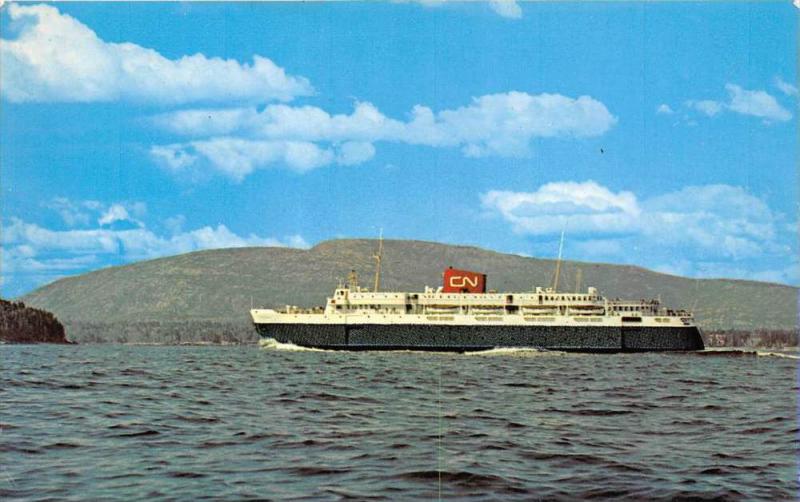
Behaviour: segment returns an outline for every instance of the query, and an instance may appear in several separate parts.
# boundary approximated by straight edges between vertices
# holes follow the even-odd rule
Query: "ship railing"
[[[494,307],[476,307],[472,306],[474,307],[470,307],[469,312],[473,314],[497,314],[502,313],[506,310],[502,306]]]
[[[605,308],[601,305],[588,305],[581,304],[577,305],[569,305],[570,310],[583,311],[591,311],[602,310]]]
[[[543,305],[541,306],[522,306],[521,309],[524,313],[536,313],[549,312],[553,312],[558,310],[558,305]]]
[[[276,310],[279,314],[319,314],[324,313],[325,309],[324,307],[320,307],[306,308],[288,305],[284,307]]]

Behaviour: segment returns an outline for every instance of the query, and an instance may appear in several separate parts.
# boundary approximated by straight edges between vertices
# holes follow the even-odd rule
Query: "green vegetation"
[[[730,331],[724,330],[707,333],[704,340],[706,348],[719,347],[760,348],[780,349],[788,347],[798,347],[798,330],[766,330],[759,329],[751,331],[731,330]]]
[[[250,306],[278,307],[288,304],[303,306],[321,305],[337,284],[353,268],[360,274],[362,285],[371,286],[377,242],[373,240],[337,240],[324,242],[308,250],[277,248],[245,248],[202,251],[110,268],[60,280],[36,290],[22,298],[29,304],[53,312],[67,324],[69,336],[74,339],[70,326],[93,325],[96,334],[98,323],[124,324],[161,322],[164,326],[189,321],[218,322],[248,328]],[[639,267],[565,261],[562,265],[561,291],[574,290],[578,268],[582,271],[582,288],[592,284],[608,297],[634,299],[660,297],[666,306],[693,309],[702,327],[708,330],[796,329],[798,288],[783,285],[739,280],[697,280],[653,272]],[[443,269],[450,266],[488,273],[488,288],[504,291],[528,291],[535,285],[545,286],[551,284],[555,265],[554,261],[498,253],[477,248],[416,241],[387,240],[384,249],[382,290],[420,291],[425,285],[439,286]],[[188,334],[182,340],[197,339]]]
[[[52,313],[29,307],[21,302],[11,302],[0,299],[0,341],[7,343],[67,343],[64,327]]]

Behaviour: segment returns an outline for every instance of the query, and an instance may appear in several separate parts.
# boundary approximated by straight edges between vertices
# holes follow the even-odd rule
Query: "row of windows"
[[[381,310],[395,312],[401,310],[398,308],[393,306],[375,305],[357,305],[359,306],[352,305],[347,307],[342,305],[336,305],[336,310],[348,309],[349,310]]]
[[[640,311],[641,309],[640,307],[628,306],[617,306],[613,308],[616,311]]]
[[[598,300],[598,297],[587,295],[568,295],[558,294],[556,295],[538,295],[537,299],[542,299],[550,301],[564,300],[573,301]],[[350,296],[354,298],[403,298],[407,294],[399,293],[389,295],[386,293],[370,294],[358,293],[351,293]],[[422,298],[431,299],[457,299],[467,297],[468,299],[471,295],[459,294],[452,294],[444,295],[436,293],[437,294],[424,294]],[[336,296],[345,296],[346,290],[336,290]],[[484,295],[490,298],[500,299],[502,296],[500,293],[495,295]],[[409,299],[416,299],[420,296],[417,294],[408,294]],[[523,293],[521,296],[525,299],[530,299],[531,295]],[[510,298],[514,295],[507,295],[506,298]]]

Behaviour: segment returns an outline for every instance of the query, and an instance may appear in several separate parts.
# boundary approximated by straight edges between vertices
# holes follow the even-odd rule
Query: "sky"
[[[470,245],[529,256],[555,258],[563,230],[566,259],[638,265],[666,273],[705,278],[722,277],[800,284],[798,256],[798,102],[797,71],[798,9],[789,1],[682,3],[454,2],[243,3],[5,3],[0,10],[0,197],[2,297],[17,297],[54,280],[100,268],[203,249],[248,246],[309,247],[328,239],[385,237]]]

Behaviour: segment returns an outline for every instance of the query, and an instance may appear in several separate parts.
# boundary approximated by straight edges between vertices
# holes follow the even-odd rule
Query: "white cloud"
[[[724,86],[730,97],[727,102],[711,100],[689,100],[685,103],[687,107],[694,109],[710,117],[716,116],[724,111],[728,111],[744,115],[759,117],[768,122],[784,122],[792,119],[792,114],[781,105],[774,96],[762,90],[747,90],[738,85],[729,83]]]
[[[610,233],[630,232],[636,225],[640,211],[635,196],[630,192],[614,192],[592,181],[582,182],[558,182],[545,184],[534,192],[490,191],[481,196],[482,205],[487,210],[498,213],[511,224],[515,232],[525,234],[542,234],[557,233],[566,228],[569,232]]]
[[[291,168],[302,172],[330,163],[334,155],[329,151],[320,149],[315,143],[296,141],[253,141],[234,138],[213,138],[205,141],[196,141],[191,143],[197,152],[203,156],[224,173],[235,179],[241,180],[246,175],[258,167],[278,162],[283,162]]]
[[[251,140],[228,137],[219,137],[206,140],[200,140],[182,144],[176,144],[154,147],[151,153],[157,161],[167,159],[165,165],[175,173],[199,168],[196,164],[197,159],[204,159],[217,171],[236,181],[241,181],[256,169],[280,163],[298,172],[303,172],[329,164],[337,158],[331,149],[323,149],[311,142],[299,141],[287,141]],[[170,162],[177,158],[188,159],[196,159],[192,162]]]
[[[300,235],[292,235],[282,239],[263,237],[253,234],[242,236],[235,234],[224,225],[206,226],[189,231],[182,231],[178,228],[170,235],[160,235],[144,227],[122,230],[107,228],[53,230],[12,217],[4,227],[2,239],[2,285],[7,286],[10,278],[25,279],[30,287],[87,269],[114,263],[153,258],[205,249],[259,246],[308,248],[309,244]]]
[[[169,231],[171,235],[182,233],[186,220],[185,216],[181,214],[169,217],[163,220],[163,226]]]
[[[333,163],[349,165],[365,162],[375,155],[373,143],[381,141],[436,147],[459,147],[464,155],[470,157],[500,156],[505,157],[525,157],[531,155],[530,144],[534,138],[557,137],[588,137],[602,135],[618,121],[602,103],[588,96],[572,98],[556,94],[534,95],[513,91],[476,97],[467,106],[435,112],[426,106],[414,106],[406,121],[389,118],[371,103],[357,102],[352,113],[332,115],[318,107],[308,106],[295,107],[279,104],[269,105],[261,111],[251,108],[185,110],[156,116],[153,123],[175,134],[204,139],[152,147],[151,156],[169,169],[182,170],[206,160],[214,169],[239,181],[256,168],[281,162],[301,172]],[[224,155],[215,154],[224,149]]]
[[[522,11],[516,0],[487,0],[492,10],[499,15],[506,18],[517,19],[522,18]],[[451,1],[452,0],[392,0],[396,3],[404,3],[408,1],[419,4],[425,7],[439,7]]]
[[[155,145],[150,147],[150,155],[156,162],[172,171],[177,172],[187,169],[194,164],[198,160],[198,156],[189,153],[179,145]]]
[[[721,102],[710,100],[699,100],[697,101],[691,100],[686,102],[687,106],[696,110],[710,117],[718,115],[723,109],[725,105]]]
[[[518,19],[522,17],[522,9],[515,0],[490,0],[489,4],[493,11],[503,17],[513,19]]]
[[[130,201],[108,205],[94,200],[73,201],[65,197],[59,196],[43,203],[42,206],[57,212],[66,226],[72,228],[90,226],[94,220],[101,226],[113,225],[118,222],[127,222],[136,226],[144,226],[140,219],[147,213],[147,207],[144,202]]]
[[[774,121],[787,121],[791,119],[792,114],[780,105],[774,97],[764,91],[756,91],[744,89],[737,85],[727,83],[726,88],[730,95],[730,102],[727,109],[741,114],[750,115]]]
[[[794,96],[798,94],[798,89],[796,86],[785,81],[778,75],[775,79],[775,84],[778,89],[785,95]]]
[[[100,228],[80,230],[51,230],[13,217],[4,229],[3,244],[13,248],[25,246],[33,256],[46,252],[59,252],[79,254],[104,255],[112,254],[121,256],[127,259],[142,259],[182,253],[204,249],[255,246],[268,246],[287,247],[288,243],[277,239],[261,237],[254,234],[242,237],[232,232],[224,225],[207,226],[169,236],[161,236],[146,228],[118,230]],[[291,236],[288,242],[294,244],[305,243],[300,236]]]
[[[3,246],[0,250],[1,268],[0,283],[4,297],[15,296],[31,288],[78,272],[97,265],[97,256],[87,254],[66,258],[37,256],[28,245]]]
[[[159,115],[154,118],[155,124],[173,133],[188,136],[207,136],[236,135],[254,138],[305,141],[395,141],[428,146],[457,146],[472,145],[501,154],[518,154],[516,146],[508,150],[500,143],[502,135],[510,135],[514,143],[525,143],[534,137],[575,136],[580,137],[601,135],[618,121],[602,103],[588,96],[572,98],[556,94],[531,95],[523,92],[512,91],[476,97],[468,106],[434,112],[430,108],[420,105],[414,106],[406,122],[386,117],[372,103],[357,102],[352,113],[331,115],[326,111],[314,106],[293,107],[279,104],[269,105],[260,112],[253,108],[187,110]],[[527,154],[527,143],[523,151]]]
[[[558,248],[558,235],[563,229],[567,233],[565,255],[574,260],[620,262],[636,264],[671,274],[699,277],[724,277],[796,284],[800,281],[800,261],[797,257],[796,226],[787,224],[784,216],[774,211],[762,200],[740,187],[725,185],[690,186],[676,191],[641,200],[629,192],[615,192],[593,182],[557,182],[544,185],[532,192],[491,191],[481,196],[484,208],[509,224],[513,232],[526,236],[528,248],[541,256],[553,255]]]
[[[337,157],[337,163],[343,165],[355,165],[360,164],[369,160],[375,155],[375,148],[371,143],[367,142],[350,141],[341,145]]]
[[[18,36],[2,40],[0,46],[3,68],[0,84],[3,97],[13,102],[85,102],[127,100],[173,104],[206,101],[218,102],[279,100],[288,101],[295,97],[313,94],[313,88],[305,78],[287,75],[285,70],[266,58],[256,55],[251,64],[197,54],[174,59],[166,58],[154,50],[131,43],[113,43],[102,40],[90,28],[68,15],[61,14],[57,8],[49,5],[24,5],[11,3],[6,10]]]
[[[631,192],[614,192],[594,182],[569,182],[547,183],[534,192],[491,191],[481,195],[483,207],[509,223],[514,232],[534,236],[556,235],[563,229],[580,242],[574,249],[585,256],[608,255],[615,251],[627,257],[639,255],[646,260],[670,257],[673,253],[693,257],[699,262],[727,261],[733,263],[760,260],[766,258],[782,261],[784,257],[792,256],[794,233],[784,231],[783,216],[771,210],[766,203],[743,188],[726,185],[692,186],[641,201]]]
[[[80,204],[76,204],[64,197],[56,197],[42,205],[46,207],[57,211],[66,225],[70,227],[83,226],[90,224],[90,215],[88,211],[92,207],[87,207],[87,203]],[[90,201],[89,206],[93,205],[95,201]]]
[[[47,274],[55,273],[60,274],[80,269],[93,264],[97,262],[97,256],[89,254],[70,258],[36,258],[36,254],[29,245],[25,245],[4,247],[2,252],[3,276],[10,276],[21,272]]]
[[[582,96],[576,99],[556,94],[531,95],[521,92],[510,92],[499,94],[485,95],[474,99],[470,105],[451,110],[444,110],[437,113],[435,119],[430,110],[422,107],[416,107],[408,129],[409,141],[436,146],[437,138],[442,145],[454,142],[460,144],[465,151],[473,151],[480,155],[525,156],[529,154],[529,141],[536,137],[571,136],[575,137],[598,136],[605,132],[618,121],[607,109],[604,104],[588,96]]]
[[[445,4],[446,0],[392,0],[393,3],[415,3],[421,5],[425,7],[438,7]]]
[[[97,222],[101,226],[109,226],[118,222],[129,222],[141,227],[144,226],[142,222],[130,215],[127,208],[122,204],[112,204],[100,217]]]
[[[677,244],[688,241],[730,257],[753,256],[768,250],[777,235],[779,218],[764,201],[751,194],[741,187],[718,184],[717,185],[689,186],[677,191],[648,199],[641,204],[648,219],[643,230],[654,237],[660,236]]]
[[[289,236],[285,239],[285,243],[286,247],[296,248],[301,249],[307,249],[311,247],[310,243],[309,243],[301,236],[296,234],[296,235]]]
[[[0,282],[8,293],[9,278],[19,279],[30,287],[80,271],[105,265],[124,263],[132,260],[147,259],[205,249],[253,246],[268,246],[308,248],[309,244],[299,235],[290,235],[280,239],[253,234],[237,235],[222,224],[185,231],[186,217],[179,215],[164,219],[160,226],[165,232],[152,230],[140,219],[146,215],[147,207],[143,202],[119,202],[108,204],[95,201],[73,201],[60,196],[45,206],[59,213],[65,208],[81,208],[86,217],[80,223],[97,222],[90,228],[51,229],[16,218],[7,219],[3,227],[0,271],[2,275]],[[25,289],[17,282],[16,289]]]
[[[674,110],[667,104],[662,104],[657,107],[656,112],[658,114],[673,114]]]

